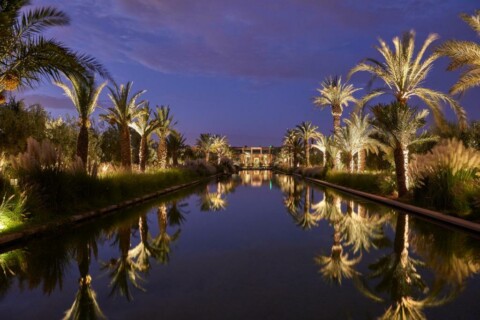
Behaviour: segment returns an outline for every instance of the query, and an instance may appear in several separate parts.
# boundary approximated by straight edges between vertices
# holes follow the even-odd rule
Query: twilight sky
[[[346,75],[355,64],[365,57],[379,58],[375,47],[379,36],[390,44],[393,37],[411,29],[415,29],[417,48],[421,45],[429,33],[438,33],[441,37],[433,45],[452,38],[479,41],[474,32],[457,16],[461,13],[472,14],[479,4],[473,0],[336,0],[109,0],[33,0],[33,6],[51,5],[68,13],[72,20],[71,26],[55,29],[49,34],[74,49],[94,56],[104,64],[118,83],[125,83],[132,79],[134,91],[146,89],[143,99],[149,100],[151,105],[169,105],[180,129],[192,144],[200,133],[208,132],[227,135],[232,145],[280,145],[285,130],[310,119],[326,135],[333,129],[330,109],[320,110],[311,103],[320,82],[330,75]],[[29,103],[41,102],[53,115],[75,114],[73,106],[60,89],[47,83],[34,90],[26,90],[18,95]],[[443,58],[436,63],[426,82],[426,86],[446,92],[459,75],[445,70],[448,60]],[[473,88],[460,101],[471,119],[480,119],[480,88]],[[358,72],[350,81],[357,87],[365,87],[369,76]],[[110,103],[105,89],[100,103],[106,108]],[[412,101],[415,106],[424,107],[419,101]],[[446,110],[449,118],[455,119],[450,110]],[[360,97],[366,93],[363,89],[355,96]],[[374,102],[389,102],[391,97]],[[344,114],[348,115],[352,108],[347,108]]]

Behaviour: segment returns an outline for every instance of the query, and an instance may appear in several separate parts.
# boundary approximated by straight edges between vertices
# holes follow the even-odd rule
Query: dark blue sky
[[[135,90],[146,89],[147,93],[143,97],[155,105],[169,104],[180,129],[191,144],[200,133],[207,132],[227,135],[232,145],[279,145],[285,130],[309,119],[328,135],[332,129],[332,118],[328,109],[322,111],[312,105],[312,101],[320,82],[330,75],[346,75],[353,66],[365,57],[379,58],[375,47],[379,36],[390,44],[393,37],[411,29],[416,30],[418,48],[430,32],[438,33],[441,37],[433,45],[452,38],[479,41],[474,32],[457,16],[461,13],[473,14],[479,3],[472,0],[385,0],[379,1],[331,0],[185,0],[72,0],[59,2],[54,0],[33,0],[34,6],[51,5],[68,13],[72,20],[71,26],[55,29],[50,35],[79,51],[95,56],[107,67],[118,83],[133,81]],[[29,103],[40,102],[55,115],[74,114],[74,108],[59,88],[46,84],[36,89],[22,92],[21,96]],[[459,74],[445,71],[447,58],[438,60],[425,85],[446,92],[456,80]],[[480,88],[473,88],[460,101],[471,119],[480,119]],[[351,81],[356,87],[365,87],[368,75],[359,73]],[[105,90],[101,97],[102,105],[109,106],[109,101]],[[447,115],[453,120],[452,113],[447,109]],[[362,89],[356,97],[366,93]]]

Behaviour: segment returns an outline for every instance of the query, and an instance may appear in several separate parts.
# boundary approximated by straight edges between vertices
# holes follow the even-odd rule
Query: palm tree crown
[[[438,56],[434,54],[424,59],[425,53],[431,43],[438,39],[438,35],[434,34],[429,35],[418,53],[414,56],[415,38],[415,34],[413,30],[404,34],[402,38],[396,37],[393,39],[394,49],[393,51],[382,39],[378,39],[380,44],[376,48],[383,58],[383,62],[372,58],[368,58],[361,62],[351,70],[349,75],[361,71],[365,71],[372,74],[372,80],[378,78],[382,80],[386,86],[373,90],[361,100],[360,105],[362,106],[370,100],[384,94],[390,94],[394,96],[398,102],[405,104],[412,97],[417,97],[427,104],[431,110],[437,122],[442,124],[443,118],[441,104],[445,103],[449,104],[456,114],[462,127],[467,125],[466,112],[453,98],[441,92],[426,88],[423,85],[426,78]]]
[[[334,118],[334,131],[338,131],[340,124],[340,117],[343,112],[343,108],[347,106],[351,102],[355,103],[358,101],[353,97],[353,93],[360,90],[359,88],[354,88],[354,86],[350,84],[342,83],[341,77],[334,76],[336,77],[330,77],[325,80],[321,84],[322,88],[316,90],[321,94],[314,99],[314,103],[321,108],[324,108],[330,106],[332,114]]]
[[[449,57],[451,61],[447,69],[451,71],[465,67],[465,71],[460,76],[459,80],[454,84],[450,90],[450,94],[462,94],[467,90],[473,87],[480,86],[480,44],[472,41],[449,40],[438,47],[436,52],[441,55]],[[480,36],[480,10],[476,10],[474,15],[470,16],[463,13],[460,17]]]
[[[51,7],[45,7],[28,10],[23,9],[31,3],[27,0],[18,0],[16,1],[1,1],[0,6],[0,93],[4,90],[14,90],[19,86],[31,86],[40,81],[42,77],[49,77],[59,81],[61,73],[70,76],[80,76],[86,73],[98,72],[104,77],[110,77],[106,69],[92,57],[72,51],[59,42],[52,39],[46,39],[41,33],[51,27],[68,25],[70,21],[69,17],[63,12]]]

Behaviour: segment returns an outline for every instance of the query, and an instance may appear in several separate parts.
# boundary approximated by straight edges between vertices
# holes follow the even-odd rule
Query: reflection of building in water
[[[268,147],[251,147],[245,146],[243,147],[232,147],[233,153],[233,157],[234,163],[239,165],[242,167],[267,167],[273,165],[275,157],[278,152],[279,148],[270,146]]]
[[[239,175],[242,181],[243,186],[244,185],[249,185],[254,187],[258,187],[262,185],[264,182],[269,183],[270,183],[272,176],[272,172],[268,170],[244,170],[239,172]]]

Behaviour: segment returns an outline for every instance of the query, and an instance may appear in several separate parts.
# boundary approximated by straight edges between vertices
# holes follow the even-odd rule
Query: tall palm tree
[[[369,116],[355,113],[352,113],[350,119],[345,119],[344,121],[348,127],[349,127],[353,130],[358,142],[357,159],[357,172],[363,172],[365,168],[366,152],[368,151],[376,153],[378,152],[379,142],[371,137],[375,130],[371,127]]]
[[[376,47],[377,51],[381,54],[384,60],[383,62],[372,58],[368,58],[361,62],[350,71],[349,76],[360,71],[365,71],[372,74],[372,81],[377,78],[381,79],[385,83],[384,87],[378,88],[372,91],[361,100],[360,105],[363,106],[367,102],[374,98],[384,94],[388,94],[393,95],[398,103],[402,104],[406,104],[411,97],[416,97],[423,101],[431,110],[438,124],[444,123],[441,107],[442,103],[448,104],[456,114],[459,120],[460,125],[464,127],[467,125],[467,120],[465,110],[450,96],[441,92],[426,88],[423,85],[426,78],[432,67],[433,63],[439,57],[435,53],[424,59],[424,55],[430,44],[439,37],[435,33],[428,36],[416,57],[414,56],[415,38],[415,34],[413,30],[404,34],[402,38],[396,37],[393,39],[394,51],[381,39],[379,39],[380,45]]]
[[[157,123],[157,127],[156,131],[159,139],[158,148],[158,157],[159,165],[161,169],[165,169],[167,162],[167,137],[172,133],[173,127],[177,123],[173,121],[173,116],[170,115],[170,106],[164,106],[158,107],[154,115]]]
[[[450,94],[461,94],[473,87],[480,86],[480,44],[472,41],[449,40],[438,47],[436,51],[440,55],[449,57],[452,60],[446,70],[453,71],[461,68],[465,68],[465,70],[460,76],[459,80],[454,84],[450,90]],[[480,37],[480,10],[476,10],[474,15],[461,14],[460,16]]]
[[[73,103],[79,115],[79,120],[80,130],[78,135],[76,155],[81,159],[86,168],[87,163],[89,142],[88,129],[90,125],[90,116],[95,110],[97,106],[98,97],[108,82],[104,82],[97,87],[95,85],[95,79],[92,77],[86,76],[88,77],[70,77],[69,80],[72,86],[71,88],[66,84],[58,81],[54,82],[58,87],[62,88],[65,94]]]
[[[40,81],[44,77],[49,77],[59,81],[62,73],[66,75],[75,77],[90,73],[98,72],[105,77],[109,77],[108,73],[100,63],[90,56],[78,53],[69,49],[61,43],[53,39],[46,38],[41,34],[51,27],[68,25],[70,21],[69,17],[63,12],[51,7],[44,7],[26,10],[26,6],[30,5],[31,1],[27,0],[18,0],[16,1],[2,1],[0,5],[0,96],[4,98],[4,90],[13,91],[19,86],[32,86]]]
[[[109,114],[101,114],[101,118],[113,125],[117,125],[120,132],[120,144],[122,165],[126,170],[131,170],[131,144],[129,127],[138,115],[144,102],[136,103],[137,99],[147,90],[141,90],[131,95],[132,86],[133,82],[129,82],[125,85],[121,84],[119,87],[116,83],[114,88],[109,87],[109,97],[113,104],[113,107],[108,108]]]
[[[214,138],[215,137],[211,134],[207,133],[202,133],[198,139],[197,138],[196,145],[198,146],[199,150],[205,154],[205,160],[208,164],[210,158],[210,154],[215,151]]]
[[[342,78],[337,76],[333,77],[330,76],[321,83],[322,88],[316,90],[321,94],[314,99],[314,103],[321,108],[331,107],[331,111],[333,118],[334,133],[338,131],[341,125],[340,123],[340,119],[343,112],[343,108],[347,106],[351,102],[355,103],[358,101],[353,96],[354,92],[361,90],[360,88],[354,88],[352,84],[342,83]]]
[[[172,159],[172,165],[174,166],[178,166],[178,159],[184,152],[187,146],[186,143],[186,139],[184,135],[175,130],[174,129],[167,139],[167,149]]]
[[[305,158],[305,162],[307,167],[310,167],[310,155],[311,141],[316,138],[318,137],[318,130],[317,132],[318,127],[314,125],[309,121],[305,122],[305,121],[298,125],[297,125],[295,130],[303,145],[304,149]]]
[[[408,188],[408,174],[409,152],[408,147],[413,144],[420,143],[433,140],[433,138],[423,137],[417,138],[416,134],[418,129],[425,125],[428,114],[428,110],[423,110],[419,112],[414,108],[410,108],[408,105],[400,103],[393,103],[387,106],[381,105],[373,106],[372,111],[375,118],[372,122],[380,141],[385,147],[387,152],[392,152],[394,157],[397,181],[397,185],[399,196],[406,195]]]
[[[137,118],[129,124],[129,127],[136,131],[141,137],[139,153],[139,166],[141,172],[145,172],[147,157],[148,143],[149,135],[157,129],[158,123],[155,119],[150,118],[151,114],[151,110],[148,102],[146,101],[143,105],[143,107],[139,110]]]
[[[330,105],[333,119],[334,136],[340,130],[341,124],[340,118],[343,112],[343,108],[347,106],[351,102],[356,103],[357,99],[352,95],[357,91],[362,90],[359,88],[354,88],[354,86],[346,83],[342,84],[341,77],[336,76],[332,77],[330,76],[322,82],[322,88],[316,90],[321,94],[314,99],[314,103],[321,108],[329,107]],[[337,153],[335,159],[334,167],[339,168],[341,165],[341,153]]]

